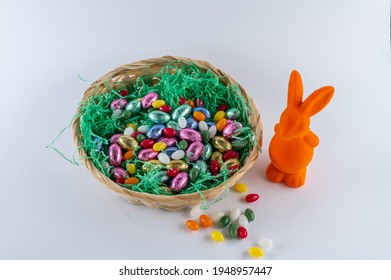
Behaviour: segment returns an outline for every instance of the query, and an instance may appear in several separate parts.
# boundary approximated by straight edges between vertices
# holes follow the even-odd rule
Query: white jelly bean
[[[174,152],[171,156],[171,157],[173,160],[177,160],[181,159],[185,156],[185,152],[182,150],[178,150]]]
[[[131,136],[134,132],[134,128],[132,127],[127,127],[124,131],[124,135],[128,135]]]
[[[219,222],[222,216],[223,218],[224,214],[224,213],[220,211],[218,212],[216,212],[211,215],[211,217],[212,221],[217,222]]]
[[[270,249],[273,245],[273,241],[267,238],[262,238],[258,243],[262,249],[266,251]]]
[[[208,127],[205,121],[201,121],[198,123],[198,127],[200,131],[207,130],[208,130]]]
[[[110,117],[113,119],[117,118],[118,117],[122,114],[122,110],[120,109],[115,109],[113,112],[112,116]]]
[[[217,130],[216,126],[211,126],[209,129],[210,140],[211,138],[212,140],[213,136],[214,138],[217,132]]]
[[[197,205],[193,207],[192,208],[190,212],[190,216],[193,218],[198,218],[200,216],[201,212],[201,204],[200,204],[198,205]]]
[[[186,128],[187,124],[187,122],[186,118],[182,117],[179,117],[177,121],[180,127],[182,128]]]
[[[138,128],[138,132],[145,134],[147,133],[150,128],[148,125],[143,125]]]
[[[164,153],[159,153],[158,156],[158,160],[163,164],[168,164],[170,163],[170,159],[168,155]]]
[[[245,215],[241,214],[239,217],[238,223],[240,225],[238,226],[247,227],[249,222],[248,221],[247,217]]]
[[[236,221],[239,217],[241,214],[241,210],[239,208],[235,208],[233,209],[232,209],[229,215],[229,216],[231,220],[232,221]]]
[[[111,166],[107,161],[103,161],[102,163],[101,161],[101,165],[103,169],[107,171]]]

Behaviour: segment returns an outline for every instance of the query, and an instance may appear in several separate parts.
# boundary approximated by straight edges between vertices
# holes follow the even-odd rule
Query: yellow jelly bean
[[[226,115],[224,111],[218,111],[214,116],[214,121],[218,122],[220,120],[226,116],[224,115]]]
[[[211,236],[212,239],[216,242],[222,242],[224,241],[224,237],[222,233],[218,231],[212,231]]]
[[[156,100],[152,102],[152,107],[157,109],[164,105],[165,105],[165,101],[163,100]]]
[[[126,167],[127,171],[131,174],[135,174],[136,172],[136,168],[135,164],[130,164],[130,163],[126,165]]]
[[[234,185],[234,189],[239,192],[242,193],[246,192],[247,190],[247,186],[243,183],[237,183]]]
[[[251,247],[248,251],[249,255],[252,257],[258,258],[263,256],[264,254],[263,250],[261,248],[257,247]]]
[[[166,143],[160,142],[158,142],[153,145],[153,150],[157,152],[162,151],[167,147]]]
[[[132,127],[134,130],[135,131],[139,130],[138,129],[137,125],[133,123],[128,123],[127,122],[126,127]]]

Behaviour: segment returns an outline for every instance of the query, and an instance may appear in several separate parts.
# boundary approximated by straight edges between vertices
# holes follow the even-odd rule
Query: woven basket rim
[[[187,64],[195,64],[198,68],[210,70],[221,78],[224,78],[224,82],[237,85],[247,102],[250,103],[254,114],[250,119],[250,123],[256,136],[256,142],[253,148],[250,152],[243,166],[232,176],[217,186],[208,190],[200,191],[202,196],[197,192],[186,194],[178,194],[170,196],[139,192],[124,188],[105,176],[92,162],[87,156],[87,154],[81,144],[82,137],[80,131],[81,105],[78,106],[76,116],[72,125],[73,134],[75,145],[79,153],[79,157],[90,172],[107,187],[117,192],[131,203],[139,204],[143,204],[149,207],[166,209],[172,211],[199,204],[203,201],[203,197],[207,200],[218,196],[242,177],[253,165],[258,156],[259,147],[262,145],[262,123],[258,109],[253,100],[247,93],[245,89],[235,80],[224,72],[205,61],[175,56],[164,56],[159,58],[152,58],[124,64],[103,75],[89,86],[84,93],[82,98],[81,103],[91,97],[91,96],[104,93],[107,85],[111,86],[115,88],[118,81],[125,82],[131,82],[140,76],[144,76],[154,74],[167,64],[173,62],[179,62]]]

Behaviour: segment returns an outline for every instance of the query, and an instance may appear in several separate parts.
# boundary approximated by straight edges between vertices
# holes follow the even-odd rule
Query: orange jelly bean
[[[188,102],[187,100],[187,104],[191,106],[191,107],[195,107],[195,102],[193,100],[189,100]]]
[[[193,113],[193,117],[197,120],[200,121],[204,121],[206,118],[204,114],[201,112],[197,111]]]
[[[225,118],[223,118],[219,120],[216,125],[217,130],[222,131],[227,125],[227,119]]]
[[[186,223],[187,228],[193,231],[195,231],[199,229],[199,225],[196,221],[192,220],[187,220]]]
[[[132,158],[133,158],[134,154],[133,150],[130,150],[126,152],[123,156],[123,160],[128,160]]]
[[[125,181],[125,184],[135,184],[139,183],[139,179],[135,177],[129,177],[131,178],[127,178]]]
[[[201,226],[207,228],[212,226],[212,222],[211,218],[207,215],[204,214],[200,216],[199,219]]]

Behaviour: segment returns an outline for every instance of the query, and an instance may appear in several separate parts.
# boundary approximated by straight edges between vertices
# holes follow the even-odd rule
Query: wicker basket
[[[85,92],[81,101],[85,101],[91,97],[106,90],[105,84],[116,89],[118,82],[130,83],[134,82],[140,76],[152,75],[158,73],[162,67],[169,63],[181,61],[181,63],[188,64],[193,63],[201,69],[209,69],[219,76],[224,77],[222,82],[228,84],[238,84],[235,80],[223,72],[207,62],[200,60],[195,60],[182,57],[165,56],[160,58],[156,58],[139,61],[123,65],[106,74],[94,82]],[[122,187],[100,172],[87,157],[86,151],[82,148],[78,148],[79,155],[82,160],[91,173],[105,185],[119,194],[129,202],[135,204],[143,204],[149,207],[165,209],[170,211],[174,211],[201,203],[203,200],[199,193],[181,194],[169,196],[163,195],[157,195],[133,191]],[[259,140],[259,146],[255,145],[254,146],[241,169],[228,179],[226,183],[230,187],[234,185],[253,165],[258,156],[258,150],[262,144],[262,125],[258,109],[251,98],[239,84],[239,87],[246,100],[251,104],[254,112],[250,119],[250,123],[254,132]],[[201,192],[206,200],[216,198],[226,190],[226,185],[223,183],[216,187]],[[80,131],[80,117],[74,120],[73,125],[73,134],[76,147],[82,147],[82,137]],[[79,106],[77,116],[81,112]]]

